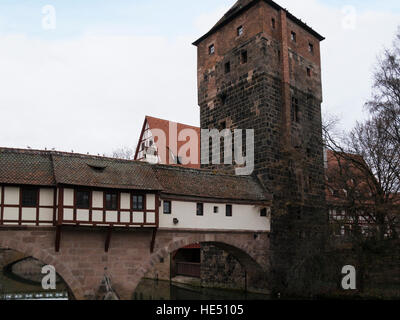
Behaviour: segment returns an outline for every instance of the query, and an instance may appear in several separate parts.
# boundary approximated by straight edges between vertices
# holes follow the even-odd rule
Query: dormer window
[[[209,55],[213,55],[215,52],[215,48],[214,44],[213,44],[209,46]]]
[[[297,41],[297,37],[296,33],[292,31],[291,34],[291,40],[292,42],[296,42]]]
[[[237,36],[242,36],[244,31],[244,30],[243,26],[241,26],[237,28]]]

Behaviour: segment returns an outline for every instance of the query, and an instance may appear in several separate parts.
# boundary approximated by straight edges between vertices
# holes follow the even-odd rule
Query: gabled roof
[[[53,151],[47,151],[0,148],[0,184],[49,186],[53,187],[60,185],[88,187],[109,189],[159,191],[165,194],[183,197],[195,197],[237,201],[244,201],[257,203],[270,201],[272,197],[262,187],[257,178],[250,176],[243,177],[216,173],[210,170],[193,169],[177,166],[153,165],[143,162]]]
[[[56,186],[57,184],[118,189],[161,190],[161,186],[158,182],[150,166],[145,163],[101,157],[52,151],[29,150],[0,148],[0,183],[7,184],[35,185],[46,186]]]
[[[167,194],[224,199],[248,201],[248,200],[261,202],[271,200],[272,196],[266,192],[256,177],[248,176],[240,176],[217,173],[211,170],[191,169],[180,167],[158,165],[153,167],[159,181],[163,188],[163,193]]]
[[[168,148],[170,145],[169,134],[170,124],[174,122],[166,120],[153,117],[149,116],[146,116],[145,119],[142,132],[140,136],[137,151],[136,149],[135,160],[137,160],[140,144],[143,138],[144,130],[147,124],[151,130],[158,129],[163,131],[166,135],[166,144]],[[197,135],[198,139],[198,143],[197,148],[200,150],[200,128],[193,126],[180,123],[176,123],[177,129],[177,134],[179,137],[179,133],[186,129],[191,129],[195,131]],[[197,164],[179,165],[191,168],[200,168],[200,151],[199,152]],[[161,164],[166,164],[173,165],[175,164],[169,162],[168,149],[167,152],[167,159],[161,159]],[[182,146],[186,144],[186,141],[177,141],[177,150],[179,151]],[[159,147],[156,142],[157,147]]]
[[[270,0],[238,0],[231,8],[217,23],[212,29],[192,44],[196,46],[201,42],[217,31],[238,16],[253,6],[261,1],[265,2],[274,8],[278,10],[283,10],[287,13],[287,17],[307,31],[321,41],[326,39],[302,21],[283,8],[275,2]]]

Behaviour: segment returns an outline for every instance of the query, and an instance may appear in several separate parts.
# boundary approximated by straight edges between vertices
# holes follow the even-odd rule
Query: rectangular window
[[[268,209],[264,208],[260,210],[260,216],[263,217],[267,217],[267,210]]]
[[[242,35],[244,30],[243,27],[244,26],[241,26],[237,28],[237,36],[241,36]]]
[[[21,201],[23,207],[36,207],[38,203],[38,188],[30,187],[24,187],[21,189],[22,197]]]
[[[215,52],[215,48],[214,44],[213,44],[209,46],[209,55],[213,55]]]
[[[228,217],[232,217],[232,205],[226,205],[226,216]]]
[[[117,210],[118,205],[117,204],[118,194],[116,193],[111,192],[107,192],[106,194],[105,192],[105,198],[106,210]]]
[[[242,51],[241,54],[241,64],[243,64],[247,63],[248,59],[247,51]]]
[[[76,207],[79,209],[89,209],[90,203],[89,205],[90,195],[90,191],[78,190],[76,192]]]
[[[310,53],[314,53],[314,45],[311,43],[309,43],[309,51]]]
[[[228,63],[225,63],[225,73],[230,73],[231,68],[230,67],[230,62],[226,62]]]
[[[142,195],[133,195],[132,201],[133,205],[133,210],[144,210],[144,196]]]
[[[311,68],[307,67],[307,76],[310,77],[311,77]]]
[[[214,213],[218,213],[219,209],[219,207],[215,206],[214,207]]]
[[[276,27],[276,23],[274,18],[273,17],[271,21],[272,29],[275,29]]]
[[[166,214],[171,214],[171,201],[164,201],[163,204],[163,213]]]
[[[197,203],[197,216],[203,216],[204,214],[204,207],[203,203]]]
[[[291,34],[291,39],[294,43],[295,42],[297,41],[297,37],[296,33],[292,31]]]

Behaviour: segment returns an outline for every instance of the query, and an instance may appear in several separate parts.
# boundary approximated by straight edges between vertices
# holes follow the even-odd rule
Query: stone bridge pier
[[[75,299],[81,300],[88,299],[95,299],[105,274],[110,277],[113,289],[123,301],[131,299],[135,289],[145,274],[164,258],[175,251],[188,245],[198,243],[206,243],[211,244],[232,254],[246,270],[249,288],[268,289],[269,251],[269,238],[267,233],[232,232],[180,231],[158,230],[155,239],[153,252],[150,250],[153,238],[153,229],[116,229],[109,233],[109,229],[97,229],[81,227],[63,227],[61,234],[59,252],[55,252],[56,232],[56,227],[0,227],[0,249],[9,249],[17,251],[21,256],[30,256],[46,264],[54,266],[58,274],[68,286]],[[108,252],[105,250],[107,239],[110,240]]]

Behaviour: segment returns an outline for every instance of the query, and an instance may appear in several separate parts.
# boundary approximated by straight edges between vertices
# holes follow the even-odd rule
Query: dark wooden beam
[[[62,229],[61,225],[59,225],[56,227],[56,231],[55,248],[55,252],[59,252],[60,248],[61,234],[61,227]]]
[[[156,236],[158,228],[154,228],[152,233],[152,237],[150,247],[150,253],[153,253],[154,251]]]
[[[105,252],[108,252],[109,250],[110,243],[111,239],[112,227],[109,227],[107,233],[105,244]]]

